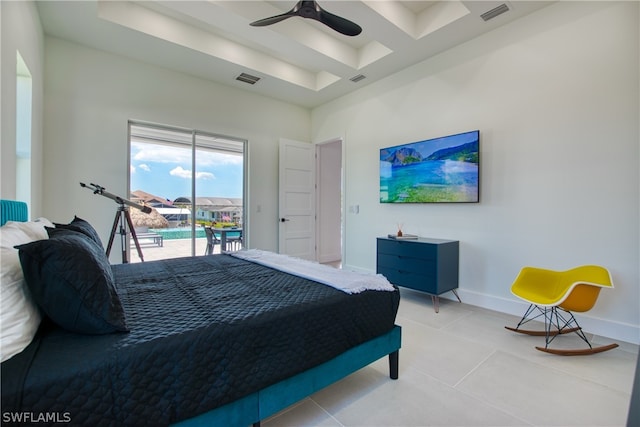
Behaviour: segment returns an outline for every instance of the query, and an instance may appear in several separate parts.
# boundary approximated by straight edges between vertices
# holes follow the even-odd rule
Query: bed
[[[292,269],[290,260],[259,251],[245,251],[235,256],[227,254],[182,258],[133,264],[104,265],[99,238],[86,222],[76,217],[69,224],[39,225],[52,237],[18,244],[20,262],[28,289],[42,313],[32,338],[24,348],[1,363],[3,424],[70,422],[77,425],[175,425],[244,426],[255,424],[332,383],[381,358],[389,356],[390,378],[398,379],[398,354],[401,343],[401,328],[394,324],[399,302],[399,291],[379,283],[380,276],[343,272],[340,276],[354,275],[349,285],[319,283],[326,281],[313,271]],[[51,280],[41,264],[47,256],[67,262],[56,285],[65,286],[72,279],[93,280],[94,276],[111,275],[113,288],[92,297],[92,301],[103,301],[88,314],[64,299],[52,304],[51,286],[41,290],[37,283]],[[96,274],[95,268],[77,266],[91,264],[74,256],[78,244],[102,261],[102,274]],[[7,202],[3,201],[3,220],[26,220],[25,214],[6,213]]]

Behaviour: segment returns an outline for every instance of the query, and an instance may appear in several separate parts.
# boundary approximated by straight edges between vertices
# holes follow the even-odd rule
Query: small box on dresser
[[[377,242],[377,273],[384,275],[392,284],[425,292],[432,296],[435,311],[439,312],[439,295],[452,290],[459,301],[461,301],[456,291],[458,287],[459,255],[459,241],[427,238],[405,239],[397,239],[386,237],[378,237]]]

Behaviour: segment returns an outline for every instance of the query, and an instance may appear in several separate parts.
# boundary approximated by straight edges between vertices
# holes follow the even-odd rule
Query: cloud
[[[206,180],[210,179],[214,179],[216,178],[214,174],[209,172],[200,172],[196,173],[196,179],[202,179]]]
[[[146,171],[147,172],[151,171],[151,169],[148,165],[143,163],[143,164],[138,165],[138,167],[142,170]]]
[[[185,164],[191,164],[191,148],[187,146],[172,146],[137,142],[131,141],[131,148],[132,160],[138,161],[164,163]],[[196,161],[199,167],[205,166],[230,164],[243,165],[243,156],[235,154],[228,154],[202,148],[198,148],[196,152]]]
[[[239,155],[228,154],[203,150],[198,150],[197,155],[197,163],[202,166],[221,165],[231,164],[232,165],[243,165],[243,156]]]
[[[167,163],[177,163],[186,162],[190,163],[191,155],[191,151],[186,149],[156,144],[149,144],[132,142],[131,144],[132,160],[139,161]]]
[[[130,173],[133,174],[137,171],[136,170],[135,166],[131,165],[130,166]]]
[[[182,178],[186,178],[190,179],[192,175],[191,171],[183,169],[180,165],[169,172],[171,176],[176,176]]]
[[[182,166],[178,166],[169,172],[171,176],[175,176],[180,178],[191,179],[192,175],[192,170],[187,170],[181,167]],[[215,174],[208,172],[196,172],[196,179],[215,179]]]

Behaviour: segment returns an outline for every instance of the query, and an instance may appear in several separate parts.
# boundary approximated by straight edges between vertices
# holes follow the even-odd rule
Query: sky
[[[191,149],[166,145],[131,142],[131,160],[130,169],[131,191],[141,190],[173,201],[177,198],[183,196],[189,197],[191,193],[191,178],[193,173],[191,162]],[[243,161],[242,156],[219,153],[214,151],[198,150],[196,161],[196,197],[226,197],[241,198],[243,185]]]

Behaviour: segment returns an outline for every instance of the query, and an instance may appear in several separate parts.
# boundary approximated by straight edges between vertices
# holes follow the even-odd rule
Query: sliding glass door
[[[240,246],[247,231],[244,222],[246,159],[246,140],[195,130],[137,122],[129,122],[129,181],[130,199],[154,208],[149,215],[135,209],[130,209],[133,224],[136,230],[137,241],[144,260],[161,259],[204,254],[208,251],[205,227],[224,228],[224,234],[236,243],[234,249]],[[140,261],[135,241],[131,239],[131,263]],[[214,252],[220,252],[221,244],[214,245]]]

